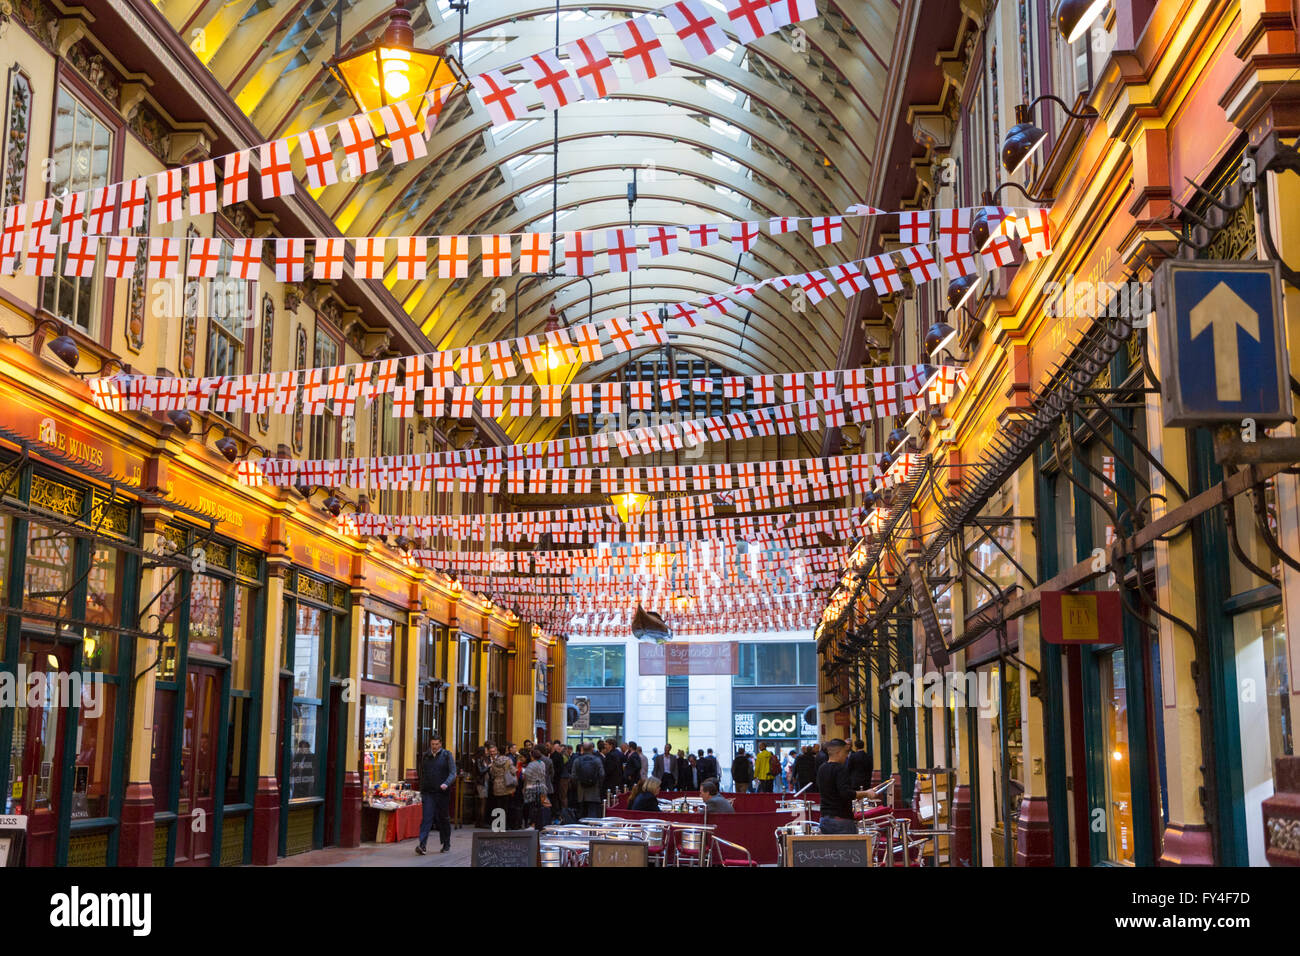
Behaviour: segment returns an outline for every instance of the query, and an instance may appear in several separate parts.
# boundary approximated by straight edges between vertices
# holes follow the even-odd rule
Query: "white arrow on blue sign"
[[[1275,424],[1292,418],[1289,357],[1284,329],[1280,271],[1276,262],[1237,262],[1172,260],[1162,264],[1155,277],[1156,316],[1165,425],[1183,427],[1241,422],[1249,418],[1260,424]]]

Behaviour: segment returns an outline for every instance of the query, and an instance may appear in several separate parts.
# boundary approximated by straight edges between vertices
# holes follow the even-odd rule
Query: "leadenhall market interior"
[[[1300,8],[1294,0],[669,0],[598,5],[557,0],[82,0],[0,0],[0,867],[202,868],[184,879],[226,879],[221,866],[302,888],[301,869],[346,866],[625,868],[983,867],[988,893],[1026,868],[1107,868],[1108,890],[1175,878],[1156,868],[1300,866],[1300,641],[1300,436]],[[287,897],[251,891],[252,907]]]

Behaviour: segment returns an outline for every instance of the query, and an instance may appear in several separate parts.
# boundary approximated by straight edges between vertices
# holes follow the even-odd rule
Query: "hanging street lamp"
[[[375,41],[361,48],[350,50],[345,57],[340,52],[326,64],[357,105],[359,111],[367,113],[376,132],[383,134],[383,122],[376,110],[402,100],[412,100],[429,92],[443,90],[448,94],[465,81],[459,64],[452,58],[430,50],[416,48],[414,32],[410,24],[411,12],[405,8],[405,0],[397,0],[385,30]],[[421,101],[413,104],[418,126],[423,133],[427,120],[426,111]]]

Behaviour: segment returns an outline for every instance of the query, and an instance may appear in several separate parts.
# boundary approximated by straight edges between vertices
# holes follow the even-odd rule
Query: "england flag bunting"
[[[769,8],[769,0],[724,0],[727,24],[736,34],[742,44],[748,44],[774,31],[776,27],[772,12]]]
[[[501,70],[493,70],[470,77],[470,82],[480,97],[489,114],[493,126],[500,126],[518,120],[524,109],[517,90],[505,77]]]
[[[568,44],[564,47],[567,57],[571,62],[584,98],[590,100],[602,98],[619,90],[620,84],[612,62],[600,40],[593,35]]]
[[[670,62],[667,54],[658,38],[653,24],[648,16],[640,16],[616,24],[613,29],[615,39],[635,82],[641,83],[670,70]]]
[[[698,62],[726,47],[729,41],[715,18],[705,7],[702,0],[680,0],[661,9],[692,60]]]

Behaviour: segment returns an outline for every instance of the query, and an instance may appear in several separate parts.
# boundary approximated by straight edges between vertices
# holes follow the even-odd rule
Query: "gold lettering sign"
[[[106,459],[103,448],[78,437],[71,435],[60,429],[59,424],[53,417],[46,417],[40,423],[38,429],[38,439],[44,444],[67,456],[87,463],[97,468],[102,468]]]
[[[1081,642],[1097,641],[1099,637],[1099,626],[1097,600],[1095,594],[1062,594],[1061,599],[1061,614],[1062,640],[1066,642],[1076,641]]]

